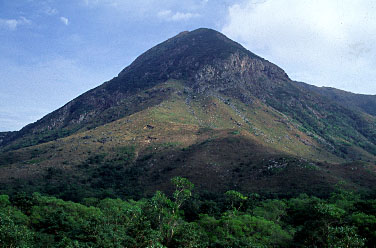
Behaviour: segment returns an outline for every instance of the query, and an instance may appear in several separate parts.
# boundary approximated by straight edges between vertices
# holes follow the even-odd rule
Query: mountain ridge
[[[194,31],[176,36],[150,49],[139,57],[132,63],[120,72],[118,76],[93,89],[79,96],[57,110],[52,112],[36,122],[28,125],[6,140],[2,142],[2,146],[30,133],[41,133],[42,137],[41,140],[29,141],[30,144],[36,144],[62,137],[73,133],[82,128],[80,124],[83,122],[90,122],[92,114],[97,119],[102,119],[96,117],[112,107],[120,106],[128,96],[138,90],[153,86],[170,78],[179,79],[183,78],[194,81],[204,80],[204,78],[194,78],[199,76],[189,75],[204,65],[205,67],[207,61],[212,62],[213,56],[222,58],[226,58],[235,51],[240,52],[233,60],[234,63],[241,61],[241,57],[245,54],[259,61],[266,63],[267,67],[259,63],[255,65],[263,69],[273,68],[265,72],[273,75],[278,73],[287,77],[283,70],[248,51],[239,44],[232,41],[219,32],[209,29],[198,29]],[[97,124],[89,123],[94,127],[114,120],[117,118],[133,113],[134,111],[115,110],[111,113],[111,117],[106,117]],[[50,133],[53,129],[66,129],[62,133],[54,132]],[[161,52],[169,55],[165,58],[161,56]],[[170,72],[168,68],[176,68],[175,62],[178,68]],[[174,58],[178,57],[182,57],[184,61]],[[182,42],[185,49],[180,49]],[[194,56],[199,55],[199,60]],[[198,84],[194,87],[199,88]],[[189,44],[185,44],[188,40]],[[163,63],[159,63],[162,59]]]
[[[39,191],[69,194],[87,190],[83,195],[113,192],[114,196],[145,194],[158,188],[169,190],[166,184],[172,176],[186,176],[202,189],[212,191],[224,191],[230,188],[246,192],[255,191],[271,194],[292,194],[307,193],[328,194],[335,184],[344,181],[348,187],[360,190],[370,190],[376,183],[375,171],[376,151],[376,118],[354,102],[351,93],[347,104],[336,102],[335,95],[326,93],[309,85],[291,80],[281,68],[247,50],[237,43],[216,31],[208,29],[200,29],[182,33],[150,49],[141,55],[113,79],[85,93],[33,124],[27,126],[19,132],[4,135],[0,156],[0,178],[3,183],[0,188],[11,190],[24,189],[31,190],[37,187]]]
[[[372,95],[360,94],[354,93],[331,87],[319,87],[300,82],[299,83],[308,89],[312,90],[320,94],[325,96],[331,100],[335,101],[345,106],[349,106],[359,111],[362,111],[366,113],[371,115],[376,116],[376,95]]]

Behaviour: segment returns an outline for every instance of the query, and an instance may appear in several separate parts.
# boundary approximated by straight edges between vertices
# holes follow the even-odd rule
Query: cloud
[[[181,12],[175,12],[175,13],[170,10],[163,10],[157,13],[158,17],[159,17],[168,21],[185,21],[190,19],[193,18],[199,17],[200,15],[196,13],[186,12],[187,13]]]
[[[174,22],[190,20],[194,18],[200,17],[203,11],[208,5],[209,0],[188,0],[184,1],[166,0],[155,0],[135,1],[113,0],[81,0],[81,4],[86,7],[94,9],[94,8],[101,9],[102,13],[111,13],[111,18],[117,17],[125,19],[141,20],[152,19],[156,17],[162,20]]]
[[[21,17],[18,19],[1,19],[0,17],[0,28],[3,28],[1,27],[14,31],[12,30],[16,30],[18,26],[31,24],[31,21],[25,18],[25,17]]]
[[[65,25],[69,25],[69,19],[65,17],[60,17],[60,21]]]
[[[189,13],[176,12],[175,14],[171,16],[171,20],[175,21],[186,20],[196,17],[200,16],[196,13],[191,13],[187,12]]]
[[[231,38],[241,42],[250,50],[281,66],[290,75],[292,79],[299,80],[318,85],[331,86],[357,92],[376,94],[376,73],[375,69],[376,63],[376,18],[374,14],[376,10],[376,2],[372,0],[365,0],[357,2],[340,0],[327,1],[323,0],[310,1],[292,0],[279,1],[275,0],[264,1],[246,0],[239,4],[234,4],[228,8],[227,23],[223,26],[222,31]]]
[[[43,12],[47,15],[52,16],[56,15],[58,14],[58,10],[54,8],[48,7],[46,8],[45,8]]]
[[[158,17],[165,18],[166,18],[172,15],[172,11],[170,10],[163,10],[157,13]]]

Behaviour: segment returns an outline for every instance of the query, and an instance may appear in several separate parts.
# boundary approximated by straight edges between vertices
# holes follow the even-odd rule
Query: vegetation
[[[327,95],[308,90],[299,83],[290,80],[283,70],[263,59],[258,57],[216,31],[204,29],[183,33],[151,49],[139,57],[115,78],[80,96],[61,108],[15,133],[0,133],[0,193],[8,194],[19,191],[38,192],[69,200],[77,200],[84,197],[133,197],[137,199],[151,196],[156,189],[168,189],[168,179],[180,175],[190,178],[199,188],[221,194],[230,189],[247,192],[274,194],[295,197],[301,193],[308,193],[321,197],[329,195],[338,181],[345,181],[347,188],[357,190],[372,190],[376,185],[374,165],[376,161],[376,117],[363,112],[361,108],[348,108],[328,99]]]
[[[214,30],[200,29],[195,31],[183,33],[151,49],[139,57],[115,78],[73,100],[63,107],[17,132],[0,133],[0,195],[0,228],[0,247],[311,247],[376,247],[376,197],[372,193],[376,188],[375,166],[376,162],[376,119],[374,107],[375,97],[310,89],[302,83],[291,81],[282,69],[253,54]],[[179,175],[189,178],[197,185],[195,192],[192,183]],[[343,182],[340,190],[334,185]],[[338,98],[343,104],[334,101]]]
[[[176,191],[170,197],[159,191],[147,199],[133,200],[85,198],[79,203],[58,199],[36,193],[29,195],[19,193],[10,197],[6,195],[0,195],[0,247],[374,247],[376,240],[376,198],[339,189],[328,198],[322,199],[306,195],[288,199],[265,199],[256,194],[245,195],[233,190],[218,198],[203,197],[199,198],[193,193],[193,184],[185,178],[175,177],[171,181]]]

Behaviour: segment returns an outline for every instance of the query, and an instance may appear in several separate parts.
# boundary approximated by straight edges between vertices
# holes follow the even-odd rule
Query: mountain
[[[52,194],[59,194],[64,198],[95,196],[141,196],[153,192],[156,188],[168,190],[169,178],[178,175],[188,177],[203,191],[220,192],[230,189],[268,194],[296,195],[302,192],[326,196],[338,183],[343,182],[346,187],[361,190],[372,190],[376,181],[374,172],[376,157],[376,123],[374,97],[326,90],[291,80],[281,68],[249,51],[220,33],[210,29],[198,29],[190,32],[184,32],[148,50],[111,80],[87,92],[36,122],[25,127],[19,131],[2,136],[0,160],[0,186],[4,191],[35,190]]]
[[[376,95],[367,95],[357,94],[337,89],[329,87],[317,87],[309,84],[301,83],[303,87],[305,87],[308,89],[326,97],[335,102],[358,111],[364,112],[371,115],[376,116]]]
[[[184,32],[156,46],[140,56],[129,66],[120,72],[118,76],[98,87],[89,91],[68,103],[64,106],[34,123],[27,126],[4,141],[1,145],[14,144],[12,149],[36,144],[66,136],[84,128],[91,128],[101,125],[142,110],[148,107],[158,104],[168,96],[170,92],[156,92],[146,97],[137,97],[136,95],[146,89],[151,88],[169,79],[184,80],[191,89],[198,92],[220,87],[230,88],[232,83],[225,83],[233,79],[232,73],[238,70],[244,70],[244,66],[253,66],[252,71],[246,71],[247,75],[242,75],[240,80],[247,80],[243,77],[250,77],[255,81],[262,77],[273,77],[287,79],[287,75],[279,68],[251,53],[238,44],[230,40],[223,35],[215,31],[207,29],[199,29],[192,32]],[[208,79],[212,82],[217,75],[211,75],[213,69],[222,71],[222,63],[230,57],[230,61],[225,61],[228,67],[226,71],[227,75],[223,74],[224,78],[217,82],[217,85],[207,84]],[[259,86],[258,91],[263,91]]]

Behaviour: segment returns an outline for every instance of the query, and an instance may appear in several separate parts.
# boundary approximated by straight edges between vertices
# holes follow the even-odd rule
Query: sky
[[[83,93],[113,78],[137,57],[148,49],[182,31],[189,31],[202,27],[215,29],[241,44],[249,50],[276,64],[286,71],[291,79],[319,86],[333,87],[356,93],[369,94],[376,94],[376,0],[370,0],[183,0],[146,0],[140,1],[126,0],[0,0],[0,131],[15,131],[30,123],[34,122]]]

